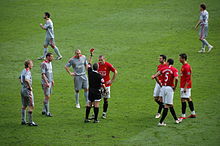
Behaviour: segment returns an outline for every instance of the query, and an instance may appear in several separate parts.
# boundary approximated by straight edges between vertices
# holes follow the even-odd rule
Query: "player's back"
[[[161,69],[162,79],[161,81],[162,85],[163,86],[174,86],[174,78],[177,77],[178,77],[178,70],[172,66],[167,66]]]

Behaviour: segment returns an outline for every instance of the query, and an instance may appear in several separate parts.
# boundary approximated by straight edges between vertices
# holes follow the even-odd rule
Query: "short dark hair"
[[[167,57],[165,55],[161,55],[159,56],[163,58],[163,60],[165,60],[165,62]]]
[[[46,15],[44,16],[48,16],[46,17],[50,18],[50,13],[48,12],[43,13]]]
[[[28,65],[33,61],[31,60],[25,60],[24,64],[25,68],[28,68]]]
[[[206,4],[202,3],[201,5],[200,3],[200,7],[204,10],[206,10]]]
[[[187,54],[183,53],[182,52],[179,56],[183,59],[187,60]]]
[[[47,53],[46,56],[46,57],[50,56],[49,57],[54,54],[51,53]]]
[[[173,65],[174,64],[174,60],[170,58],[171,59],[169,59],[166,61],[170,64],[168,65]]]
[[[99,67],[98,63],[94,63],[93,66],[93,70],[97,71]]]

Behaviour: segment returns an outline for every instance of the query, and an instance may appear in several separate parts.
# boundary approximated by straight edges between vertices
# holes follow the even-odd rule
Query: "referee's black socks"
[[[98,119],[99,107],[94,107],[94,116],[95,114],[94,120],[97,121]]]
[[[91,107],[87,106],[86,107],[86,119],[88,119]]]

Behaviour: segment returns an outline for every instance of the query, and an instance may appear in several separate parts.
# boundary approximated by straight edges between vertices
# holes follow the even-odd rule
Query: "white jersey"
[[[207,10],[203,10],[205,11],[201,11],[200,14],[200,21],[201,21],[200,25],[208,25],[208,22],[209,14]]]
[[[46,60],[42,62],[41,65],[41,73],[43,74],[44,73],[46,77],[46,79],[50,84],[53,80],[53,76],[52,67],[52,63],[47,61],[48,60]],[[42,84],[46,83],[45,82],[42,78]]]
[[[54,38],[54,30],[53,23],[51,19],[50,19],[48,20],[47,20],[44,26],[46,29],[46,38],[50,38],[48,39]]]

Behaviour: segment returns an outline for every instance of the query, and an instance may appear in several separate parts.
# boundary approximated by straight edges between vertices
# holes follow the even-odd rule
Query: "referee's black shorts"
[[[90,88],[89,89],[89,94],[88,98],[90,102],[99,101],[101,101],[101,93],[100,89]]]

